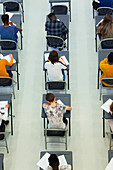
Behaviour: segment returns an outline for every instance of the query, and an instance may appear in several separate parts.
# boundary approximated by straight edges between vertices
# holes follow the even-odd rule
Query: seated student
[[[94,0],[92,4],[94,9],[96,10],[100,7],[109,7],[113,8],[113,0],[97,0],[100,2],[95,1]]]
[[[54,154],[51,154],[49,158],[48,157],[49,166],[45,169],[48,170],[71,170],[71,165],[62,165],[59,169],[59,163],[60,165],[58,157]]]
[[[18,37],[17,34],[19,30],[21,33],[22,29],[19,27],[14,25],[13,22],[9,21],[9,15],[7,14],[3,14],[1,17],[3,24],[4,25],[0,26],[0,35],[2,40],[12,40],[16,42],[17,42]],[[11,49],[15,48],[16,47],[12,47]]]
[[[48,77],[49,81],[60,80],[65,80],[64,68],[65,69],[68,67],[65,65],[60,61],[59,60],[58,53],[57,52],[53,50],[53,51],[50,52],[49,57],[45,64],[45,69],[47,69]]]
[[[6,65],[11,66],[13,65],[13,55],[11,54],[8,55],[12,58],[11,59],[9,63],[6,59],[0,59],[0,77],[11,77],[12,79],[12,75],[11,71],[7,71],[6,69]],[[1,79],[2,83],[4,86],[9,85],[11,85],[12,81],[13,80],[8,79],[10,80],[7,80],[3,79],[5,80]],[[1,83],[1,82],[0,81],[0,83]]]
[[[110,126],[111,131],[113,132],[113,119],[109,119],[108,121]],[[113,115],[113,101],[110,106],[110,113],[112,117]],[[112,137],[113,139],[113,134]]]
[[[100,35],[100,39],[102,40],[103,39],[109,38],[113,38],[113,20],[111,15],[110,14],[106,14],[103,20],[99,25],[97,29],[97,31]]]
[[[65,41],[66,39],[66,35],[68,32],[68,28],[65,26],[63,22],[57,20],[56,17],[54,13],[50,13],[48,16],[48,17],[50,20],[51,21],[47,21],[45,25],[45,31],[47,31],[47,35],[59,36],[60,37],[64,39]]]
[[[104,60],[100,62],[100,68],[102,72],[102,74],[100,80],[103,78],[113,78],[113,52],[111,52],[111,53],[107,55],[107,56]],[[102,82],[104,86],[106,86],[113,87],[113,85],[108,84],[103,81],[104,82]]]
[[[9,120],[6,120],[0,119],[0,132],[5,132],[5,126],[9,124]],[[4,139],[4,134],[0,134],[0,140]],[[9,108],[9,105],[6,105],[5,108]],[[0,114],[2,114],[3,117],[4,115],[1,111]]]
[[[47,116],[49,122],[48,127],[49,128],[65,128],[65,124],[66,124],[67,126],[67,122],[66,119],[63,119],[63,114],[67,111],[65,110],[70,110],[71,112],[72,108],[71,107],[66,105],[62,105],[58,104],[55,98],[54,94],[50,93],[47,93],[46,95],[46,99],[48,103],[49,104],[44,103],[43,106],[44,109]],[[65,121],[65,123],[64,123],[63,121]]]

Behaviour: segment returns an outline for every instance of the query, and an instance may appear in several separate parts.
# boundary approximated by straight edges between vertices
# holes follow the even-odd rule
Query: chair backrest
[[[61,137],[65,136],[66,129],[44,129],[45,135],[50,136],[61,136]]]
[[[113,8],[107,7],[100,7],[97,9],[98,15],[104,15],[108,14],[112,15],[113,10],[111,9]]]
[[[5,9],[6,12],[15,11],[19,11],[19,3],[18,2],[10,1],[11,2],[7,1],[9,2],[4,2],[3,5]]]
[[[11,86],[12,84],[12,78],[8,77],[0,77],[0,86]]]
[[[113,78],[104,78],[102,79],[101,80],[101,81],[107,83],[105,84],[113,85]]]
[[[46,36],[47,41],[47,45],[54,48],[61,47],[63,46],[64,42],[64,41],[61,37],[48,35],[49,36]]]
[[[50,81],[46,82],[46,83],[48,91],[49,90],[64,90],[66,86],[66,82],[64,81]]]
[[[15,50],[17,47],[17,43],[15,41],[11,40],[0,40],[0,45],[2,50]]]
[[[54,5],[56,6],[52,6],[52,12],[56,14],[57,15],[66,15],[68,11],[68,10],[67,6],[63,5]]]
[[[109,38],[107,39],[103,39],[101,42],[101,48],[104,49],[113,49],[113,38]]]

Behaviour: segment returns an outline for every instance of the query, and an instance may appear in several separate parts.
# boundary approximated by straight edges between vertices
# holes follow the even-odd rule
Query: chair
[[[11,40],[0,40],[0,47],[1,47],[0,51],[3,50],[17,50],[17,43],[15,41]]]
[[[16,83],[17,82],[10,77],[0,77],[0,93],[5,93],[12,94],[12,92],[15,100],[15,94],[14,87]],[[10,85],[9,80],[13,80],[12,81]],[[9,83],[8,85],[6,84]]]
[[[65,43],[63,39],[61,37],[49,35],[47,37],[46,35],[47,45],[47,49],[48,51],[48,46],[55,48],[59,48],[57,49],[61,50],[65,47]]]
[[[49,90],[58,91],[64,91],[66,95],[66,82],[64,81],[48,81],[47,83],[46,81],[46,86],[45,86],[47,89],[47,94]]]
[[[101,99],[101,95],[104,94],[104,92],[102,91],[106,90],[105,94],[106,93],[107,94],[113,94],[113,87],[105,86],[103,85],[102,81],[103,81],[108,84],[111,85],[113,85],[113,78],[103,78],[102,80],[101,78],[100,87],[100,101]]]
[[[14,12],[12,13],[18,12],[22,14],[23,18],[23,23],[24,21],[24,14],[23,5],[21,2],[20,4],[16,1],[7,1],[7,0],[3,2],[3,9],[4,13],[9,12]]]
[[[9,132],[5,131],[7,132],[0,132],[0,135],[4,135],[3,139],[1,140],[0,141],[1,145],[0,143],[0,147],[6,147],[7,153],[9,153],[9,150],[7,142],[7,136],[11,133]],[[5,144],[6,145],[3,145],[3,141]]]
[[[113,38],[106,38],[108,39],[103,39],[100,44],[100,49],[113,49]]]
[[[113,9],[109,7],[99,7],[97,10],[98,15],[104,15],[108,14],[112,15]]]
[[[54,14],[55,12],[55,15],[66,15],[68,11],[68,10],[67,6],[63,5],[56,5],[52,6],[52,9],[51,9]]]
[[[47,149],[47,143],[64,143],[65,145],[66,151],[67,149],[67,130],[68,132],[67,127],[64,129],[50,129],[46,128],[44,129],[45,141],[45,149]],[[61,141],[56,142],[58,141],[54,142],[56,141],[53,142],[52,140],[52,142],[47,140],[49,138],[55,138],[53,139],[58,138],[56,139],[64,138],[64,141],[60,142]]]

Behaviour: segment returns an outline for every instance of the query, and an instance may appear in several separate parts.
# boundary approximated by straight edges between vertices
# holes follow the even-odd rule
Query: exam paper
[[[41,158],[37,164],[37,165],[43,169],[43,170],[47,170],[46,169],[49,165],[48,159],[50,156],[50,154],[49,153],[45,153],[45,155]]]
[[[65,65],[69,65],[69,63],[66,58],[65,56],[61,56],[59,59],[59,61],[63,62]]]
[[[64,105],[64,104],[59,98],[57,101],[60,105]]]
[[[47,61],[49,56],[49,53],[45,53],[44,56],[45,54],[45,61]]]
[[[9,55],[3,56],[1,53],[0,55],[0,59],[6,59],[9,63],[11,59],[11,57]],[[13,64],[17,62],[16,61],[13,57]]]
[[[58,156],[59,161],[60,165],[60,166],[65,165],[67,165],[67,162],[64,155],[60,155],[62,156]]]
[[[113,101],[112,99],[108,99],[101,107],[102,109],[109,113],[110,111],[110,106]]]
[[[15,13],[8,12],[4,13],[9,15],[9,21],[11,19],[14,14]]]

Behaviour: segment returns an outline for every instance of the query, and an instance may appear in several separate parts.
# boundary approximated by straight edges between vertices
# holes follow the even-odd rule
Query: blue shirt
[[[9,27],[0,26],[0,33],[2,41],[3,40],[7,40],[5,39],[9,40],[13,40],[17,42],[18,37],[17,34],[19,30],[20,29],[14,26],[7,26]]]
[[[113,1],[113,0],[99,0],[100,2],[99,7],[109,7],[113,8],[113,3],[112,5]]]

